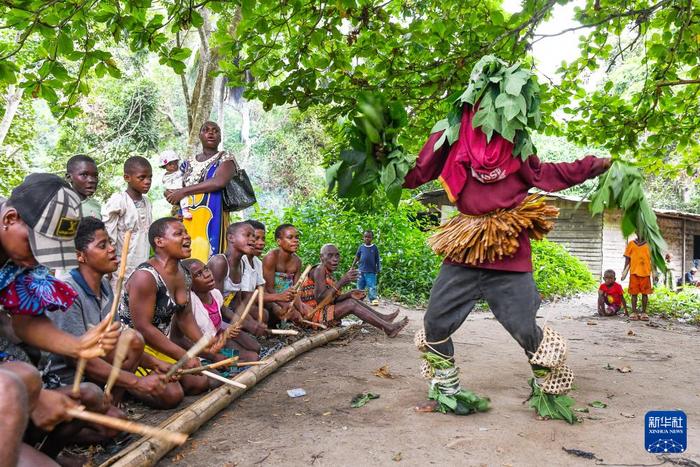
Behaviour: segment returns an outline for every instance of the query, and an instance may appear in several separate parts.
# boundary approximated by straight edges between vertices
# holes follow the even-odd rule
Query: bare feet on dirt
[[[395,327],[394,328],[391,332],[387,333],[388,338],[393,338],[397,336],[400,332],[408,323],[408,317],[404,317],[404,319],[397,323],[395,323]]]

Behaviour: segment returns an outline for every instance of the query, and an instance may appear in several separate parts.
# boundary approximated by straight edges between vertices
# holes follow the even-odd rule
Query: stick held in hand
[[[156,438],[179,445],[183,444],[188,438],[186,434],[158,428],[97,413],[89,412],[80,408],[70,408],[65,412],[71,417],[121,431],[138,434],[151,437]]]
[[[117,278],[113,301],[111,309],[107,316],[97,326],[103,329],[99,332],[102,333],[110,326],[114,319],[121,294],[126,268],[130,242],[132,234],[132,229],[125,232],[121,254],[121,258],[118,278]],[[78,396],[80,392],[79,386],[86,366],[86,359],[80,358],[77,363],[75,377],[72,392],[74,396]]]
[[[111,395],[111,391],[118,378],[120,372],[124,361],[127,355],[132,340],[134,336],[133,331],[127,330],[121,333],[115,352],[111,370],[104,390],[105,397]]]
[[[195,357],[203,350],[207,347],[213,336],[207,335],[203,335],[186,353],[174,364],[170,368],[166,374],[166,379],[169,379],[171,377],[191,359]]]

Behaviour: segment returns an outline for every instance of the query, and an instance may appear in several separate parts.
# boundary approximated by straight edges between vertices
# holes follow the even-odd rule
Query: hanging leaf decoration
[[[471,122],[474,128],[480,127],[490,142],[495,132],[514,144],[513,155],[524,160],[536,151],[527,129],[538,129],[541,122],[539,86],[535,75],[518,63],[510,65],[491,54],[481,58],[474,67],[470,76],[470,82],[467,88],[454,102],[446,118],[437,122],[430,133],[445,131],[434,147],[435,151],[446,142],[451,146],[458,139],[462,110],[465,103],[474,106],[478,103],[478,109]]]
[[[405,153],[398,141],[399,132],[407,123],[406,111],[400,103],[394,102],[388,104],[382,96],[365,93],[359,96],[356,110],[346,118],[345,135],[351,147],[341,151],[339,161],[326,169],[326,180],[330,191],[337,188],[339,197],[353,197],[365,194],[370,194],[379,186],[383,187],[389,200],[396,206],[400,200],[404,178],[412,166],[415,157]]]
[[[651,250],[652,262],[656,268],[662,272],[666,272],[666,263],[663,256],[667,246],[657,223],[656,215],[646,199],[644,192],[644,179],[642,173],[634,166],[619,160],[615,160],[607,172],[599,177],[599,181],[597,187],[591,195],[589,209],[592,215],[602,214],[605,210],[617,208],[622,211],[621,228],[624,238],[636,233],[639,238],[647,241]]]

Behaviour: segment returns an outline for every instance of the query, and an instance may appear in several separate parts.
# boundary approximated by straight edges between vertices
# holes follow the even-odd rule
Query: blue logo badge
[[[682,411],[651,411],[646,413],[645,418],[645,448],[650,453],[681,453],[685,451],[687,447],[687,415]]]

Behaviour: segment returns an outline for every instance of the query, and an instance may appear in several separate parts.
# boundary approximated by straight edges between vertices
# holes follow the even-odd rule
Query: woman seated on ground
[[[299,246],[299,232],[292,224],[281,224],[275,231],[275,237],[278,247],[270,251],[263,259],[263,274],[265,281],[266,292],[270,294],[281,294],[288,290],[298,281],[302,271],[302,261],[296,253]],[[271,308],[278,319],[296,320],[300,317],[310,314],[311,310],[297,295],[292,301],[284,302],[272,302]]]
[[[194,318],[203,334],[215,335],[220,338],[229,328],[229,337],[224,344],[224,348],[235,349],[240,357],[241,361],[258,361],[258,352],[248,349],[253,348],[259,349],[259,345],[253,337],[245,333],[240,333],[240,325],[228,324],[223,321],[221,311],[223,304],[223,297],[220,291],[216,289],[213,276],[207,265],[197,259],[192,258],[184,261],[183,264],[191,274],[192,282],[191,301]],[[187,345],[192,345],[180,332],[174,331],[170,336],[175,342]],[[230,329],[235,325],[236,329]]]
[[[353,314],[365,322],[372,325],[385,332],[387,336],[393,338],[407,325],[408,321],[407,317],[397,323],[392,322],[399,314],[398,310],[389,315],[379,313],[361,301],[364,297],[364,292],[356,289],[346,293],[340,292],[344,286],[356,280],[359,274],[356,269],[351,269],[336,283],[332,277],[340,262],[340,254],[337,248],[331,244],[326,244],[321,248],[320,255],[321,263],[311,269],[308,277],[302,286],[301,300],[311,307],[313,314],[304,317],[318,323],[329,324],[333,325],[346,315]]]
[[[194,319],[190,305],[190,295],[191,277],[180,262],[189,257],[191,240],[182,223],[175,218],[167,217],[156,220],[149,229],[149,241],[155,252],[154,257],[138,266],[127,281],[119,306],[119,317],[122,322],[140,332],[145,342],[144,354],[136,374],[143,377],[153,371],[164,373],[177,361],[187,353],[185,349],[167,337],[168,328],[177,326],[183,335],[192,342],[196,342],[203,336]],[[164,405],[171,407],[179,402],[186,395],[200,394],[209,388],[207,377],[199,375],[187,375],[180,378],[177,384],[179,387],[172,400],[164,401]],[[222,360],[224,356],[217,353],[220,348],[215,345],[200,354],[211,360]],[[195,357],[189,360],[183,368],[193,368],[200,365],[199,359]]]
[[[80,336],[101,322],[112,309],[113,295],[107,275],[115,272],[118,267],[115,246],[109,237],[102,221],[91,216],[81,219],[75,241],[78,263],[78,267],[70,271],[66,277],[62,279],[76,291],[78,295],[67,313],[52,313],[50,317],[57,327],[70,334]],[[128,330],[132,335],[130,347],[112,392],[112,403],[117,406],[126,390],[134,397],[151,406],[160,407],[177,404],[180,391],[176,382],[167,383],[162,375],[155,373],[139,378],[134,373],[140,363],[144,348],[143,338],[137,331]],[[105,384],[112,370],[114,350],[104,357],[89,360],[84,371],[87,379],[100,385]],[[74,361],[57,354],[51,354],[45,370],[57,376],[62,384],[71,385],[74,378],[75,370]]]
[[[76,265],[75,251],[66,240],[73,240],[80,219],[79,198],[63,179],[51,174],[31,174],[12,193],[10,199],[0,203],[0,307],[4,309],[0,319],[0,361],[9,362],[1,366],[21,380],[27,394],[29,414],[15,412],[20,418],[29,415],[34,423],[25,435],[25,440],[32,443],[41,441],[41,451],[54,459],[68,442],[89,443],[106,441],[115,436],[115,432],[71,419],[66,410],[81,404],[91,411],[118,416],[123,414],[105,402],[102,392],[96,385],[89,383],[80,384],[78,397],[68,397],[69,388],[54,390],[43,389],[36,369],[18,362],[37,364],[35,358],[39,351],[53,352],[75,359],[80,358],[91,359],[113,349],[119,336],[119,324],[97,326],[78,338],[59,330],[47,316],[47,312],[63,313],[75,300],[75,291],[49,274],[48,267],[65,269]],[[60,229],[63,241],[46,234]],[[60,206],[64,206],[60,217],[50,215]],[[9,422],[10,413],[3,412],[2,425]],[[5,440],[12,440],[18,433],[8,434]],[[17,446],[11,446],[10,450],[16,453]],[[13,388],[2,386],[4,390],[9,391]],[[20,348],[19,342],[26,344]]]

